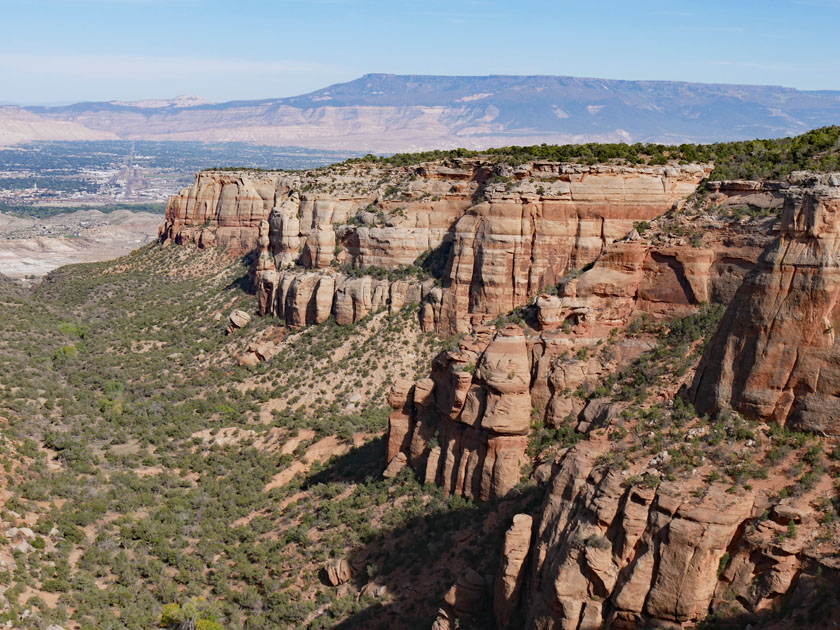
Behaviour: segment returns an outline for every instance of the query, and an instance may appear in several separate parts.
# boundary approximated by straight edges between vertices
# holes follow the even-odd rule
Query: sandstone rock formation
[[[447,593],[444,600],[452,609],[457,618],[474,618],[482,611],[486,597],[484,578],[474,570],[468,568],[461,574],[456,582]]]
[[[179,243],[192,242],[200,246],[218,245],[239,253],[249,251],[257,245],[260,222],[267,219],[274,202],[278,183],[276,175],[251,172],[215,172],[205,171],[197,174],[195,184],[167,202],[166,221],[161,230],[161,240],[171,240]]]
[[[394,479],[407,465],[407,457],[405,453],[399,452],[388,464],[388,465],[383,473],[383,477],[387,479]]]
[[[493,603],[494,613],[498,628],[502,630],[507,627],[513,613],[519,604],[520,591],[525,577],[525,564],[530,548],[533,522],[533,518],[526,514],[518,514],[513,517],[513,523],[506,533],[502,553],[502,562],[496,578]]]
[[[475,206],[455,223],[453,250],[447,286],[439,318],[441,329],[457,332],[468,330],[471,322],[484,322],[523,304],[542,289],[556,282],[572,269],[578,269],[594,262],[607,245],[626,236],[632,230],[634,221],[649,220],[663,213],[680,199],[689,195],[706,171],[696,166],[684,171],[668,168],[657,172],[649,169],[564,167],[556,164],[538,163],[531,166],[531,174],[539,183],[535,192],[492,189],[485,202]]]
[[[346,559],[341,558],[328,562],[324,569],[325,576],[329,584],[333,586],[338,586],[348,581],[351,577],[351,567]]]
[[[561,282],[558,296],[540,295],[531,309],[539,334],[512,326],[496,334],[491,328],[474,323],[472,333],[461,340],[456,350],[441,354],[434,362],[430,379],[425,379],[411,388],[399,382],[389,401],[396,411],[391,415],[388,462],[401,450],[426,481],[440,483],[447,492],[484,499],[506,495],[518,482],[533,418],[541,420],[548,426],[558,428],[570,422],[584,434],[618,416],[622,406],[595,400],[588,404],[572,393],[584,386],[593,386],[606,370],[603,360],[590,355],[588,350],[644,312],[659,317],[685,316],[700,305],[735,293],[737,284],[758,255],[758,247],[731,234],[714,249],[706,250],[690,246],[656,247],[641,241],[613,242],[589,270]],[[630,338],[615,345],[612,360],[617,365],[627,365],[649,347]]]
[[[534,548],[530,551],[530,590],[526,596],[527,628],[573,628],[579,630],[599,628],[688,627],[705,618],[710,610],[730,605],[734,598],[745,613],[767,608],[777,596],[787,593],[807,559],[799,553],[803,542],[782,543],[763,532],[780,530],[772,519],[750,535],[747,525],[758,522],[762,507],[753,493],[741,491],[737,497],[726,492],[723,484],[712,484],[702,493],[689,494],[685,483],[662,482],[655,488],[629,485],[621,472],[598,466],[596,460],[610,445],[591,441],[570,451],[560,461],[536,524]],[[794,516],[772,518],[784,523],[784,518],[803,518],[793,509]],[[508,556],[513,562],[518,556],[513,552]],[[503,597],[494,605],[505,606]]]
[[[832,435],[840,435],[840,371],[837,367],[840,357],[835,327],[840,319],[840,265],[837,251],[840,240],[840,174],[801,177],[805,180],[786,192],[781,235],[762,255],[756,268],[746,278],[726,312],[718,332],[709,344],[693,385],[693,397],[698,410],[711,413],[729,406],[749,417]]]
[[[323,323],[332,315],[340,325],[356,323],[369,314],[386,309],[393,314],[407,305],[419,303],[433,288],[433,282],[417,282],[377,280],[369,276],[355,278],[330,270],[322,272],[308,271],[280,271],[269,269],[256,273],[258,292],[258,311],[261,315],[270,314],[285,320],[289,326],[298,327]]]
[[[662,340],[620,333],[641,314],[658,320],[692,313],[705,302],[734,303],[707,351],[693,388],[698,408],[714,411],[731,406],[748,415],[837,435],[834,353],[836,238],[840,230],[840,184],[836,177],[794,178],[793,183],[715,182],[691,200],[761,215],[785,203],[781,235],[752,270],[760,252],[772,240],[776,218],[754,219],[746,226],[725,212],[682,211],[681,200],[707,171],[700,167],[639,169],[533,163],[515,168],[471,159],[401,168],[353,164],[333,173],[260,175],[274,178],[273,198],[262,207],[252,246],[258,246],[254,267],[260,314],[273,314],[295,328],[333,319],[345,325],[374,312],[416,303],[423,328],[458,337],[433,362],[429,376],[418,381],[398,380],[392,388],[384,477],[397,478],[410,466],[422,481],[439,484],[446,494],[512,503],[527,494],[522,473],[535,452],[531,483],[548,484],[542,508],[515,517],[507,532],[495,577],[466,570],[446,594],[434,627],[445,630],[489,610],[490,582],[497,627],[506,628],[515,615],[524,616],[527,628],[689,628],[714,611],[736,609],[752,615],[792,596],[819,563],[806,554],[804,540],[782,535],[792,525],[813,533],[815,518],[806,500],[778,501],[767,488],[730,487],[692,471],[679,479],[660,474],[656,466],[677,454],[628,449],[625,469],[609,466],[612,431],[636,412],[635,429],[653,441],[660,438],[638,419],[647,410],[593,391]],[[177,210],[165,232],[207,243],[243,245],[216,226],[199,229]],[[580,445],[528,443],[540,431],[587,436]],[[429,258],[438,254],[438,283],[406,268]],[[666,407],[678,389],[656,391],[657,400]],[[255,343],[249,354],[271,354],[272,349]],[[340,584],[338,564],[326,578]]]
[[[565,279],[559,284],[557,296],[540,295],[535,302],[537,320],[543,330],[576,325],[588,321],[616,325],[626,323],[635,311],[666,317],[688,314],[705,302],[725,303],[735,293],[761,251],[759,245],[767,243],[766,237],[753,244],[718,242],[708,249],[691,246],[655,246],[643,241],[623,241],[610,244],[593,266],[579,275]]]
[[[706,217],[705,249],[686,243],[631,237],[609,243],[591,268],[560,283],[558,295],[540,295],[526,313],[535,328],[508,327],[496,332],[474,320],[469,334],[433,362],[431,377],[414,383],[400,382],[393,389],[388,459],[401,465],[403,455],[425,480],[441,484],[447,492],[482,498],[502,497],[518,480],[518,466],[497,466],[499,443],[511,462],[523,463],[529,424],[535,417],[554,427],[570,423],[590,439],[561,453],[556,461],[539,462],[532,478],[550,483],[543,505],[531,524],[522,514],[507,533],[494,591],[494,610],[498,627],[504,628],[519,605],[529,628],[691,628],[715,610],[753,615],[796,593],[818,567],[803,550],[808,536],[788,540],[782,532],[791,524],[814,523],[806,503],[777,503],[767,490],[737,489],[699,478],[661,481],[654,468],[671,457],[668,450],[641,458],[630,472],[599,463],[612,447],[599,427],[619,423],[623,405],[607,397],[580,399],[571,392],[592,385],[656,345],[629,337],[612,345],[610,358],[588,352],[612,331],[618,332],[642,312],[657,318],[687,315],[704,302],[724,302],[747,289],[738,287],[771,237],[772,219],[761,224],[768,232],[758,235],[714,217]],[[778,193],[802,207],[819,206],[827,217],[836,201],[829,177],[802,187],[772,189],[771,205]],[[808,299],[831,292],[832,257],[827,254],[807,271]],[[450,603],[442,608],[437,627],[452,628],[459,614]],[[732,370],[746,375],[753,363],[733,363]],[[762,286],[797,286],[776,278]],[[763,271],[760,265],[747,279],[745,287]],[[740,352],[750,343],[734,343]],[[488,466],[491,451],[497,459]]]
[[[447,335],[462,332],[522,305],[544,288],[555,283],[570,270],[593,263],[611,243],[631,233],[634,222],[655,218],[692,192],[709,167],[696,165],[658,167],[590,166],[535,162],[515,167],[474,159],[461,159],[447,165],[433,162],[410,167],[359,164],[303,173],[200,172],[194,185],[169,201],[161,240],[223,246],[239,253],[260,247],[258,288],[262,312],[285,313],[291,279],[285,285],[278,274],[268,273],[267,259],[272,256],[278,273],[296,264],[295,276],[304,274],[300,267],[322,275],[333,265],[397,270],[431,257],[443,282],[442,290],[422,293],[421,322]],[[292,311],[299,310],[298,286],[306,300],[322,281],[319,296],[326,305],[330,281],[317,274],[296,280]],[[387,291],[391,288],[348,285],[348,293]],[[297,322],[317,321],[324,312],[286,317]],[[268,220],[268,247],[260,239],[260,224]],[[271,307],[281,286],[283,304]],[[351,297],[349,309],[361,302]]]
[[[245,326],[251,321],[251,317],[247,312],[237,309],[230,313],[229,318],[229,324],[226,330],[228,334]]]
[[[422,471],[426,480],[439,483],[446,493],[487,499],[505,496],[519,481],[521,468],[527,459],[525,452],[531,417],[531,403],[528,378],[529,370],[527,346],[521,327],[510,326],[494,335],[484,329],[476,339],[462,344],[458,351],[444,353],[435,359],[431,379],[424,379],[407,391],[403,382],[397,383],[389,399],[396,412],[392,413],[387,455],[394,458],[405,452],[412,466]]]

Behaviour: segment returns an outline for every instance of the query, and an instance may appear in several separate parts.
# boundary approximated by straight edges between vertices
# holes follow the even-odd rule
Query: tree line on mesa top
[[[398,166],[406,166],[425,162],[457,158],[485,157],[492,161],[510,164],[518,164],[538,160],[587,164],[610,163],[623,163],[631,165],[664,165],[670,163],[715,163],[710,180],[739,179],[778,179],[795,170],[840,171],[840,126],[835,125],[812,130],[795,137],[700,144],[669,145],[641,143],[595,143],[556,145],[512,146],[483,150],[453,149],[397,154],[385,157],[370,154],[360,158],[351,158],[347,163],[377,163]]]

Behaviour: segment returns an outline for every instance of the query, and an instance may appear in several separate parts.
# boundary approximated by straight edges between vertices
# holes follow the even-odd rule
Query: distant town
[[[0,211],[21,216],[44,217],[82,208],[95,208],[106,212],[118,209],[130,209],[139,211],[162,212],[167,198],[191,182],[197,171],[215,166],[230,165],[269,169],[301,169],[324,165],[351,157],[354,153],[321,151],[296,147],[271,147],[240,143],[161,142],[143,141],[91,141],[87,142],[40,142],[0,149]]]

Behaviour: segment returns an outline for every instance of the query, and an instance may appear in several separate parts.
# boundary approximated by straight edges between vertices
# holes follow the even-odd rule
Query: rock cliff
[[[534,162],[514,167],[473,158],[403,167],[361,163],[342,165],[303,173],[205,172],[198,175],[194,185],[169,201],[162,241],[193,242],[202,247],[218,245],[240,253],[257,248],[261,221],[268,221],[268,244],[257,275],[260,294],[285,301],[288,296],[279,288],[315,282],[324,301],[331,285],[337,290],[346,280],[301,275],[302,270],[390,270],[393,276],[418,267],[439,278],[440,290],[421,290],[421,317],[428,327],[447,335],[462,332],[520,306],[572,270],[593,263],[610,244],[629,235],[635,222],[653,220],[692,192],[710,168],[698,165],[653,167],[591,166]],[[260,311],[285,314],[286,307],[262,301]],[[293,316],[294,321],[308,321],[306,316]]]
[[[725,303],[738,287],[771,236],[756,237],[749,228],[719,225],[707,235],[704,248],[677,242],[657,246],[638,236],[609,244],[591,268],[560,280],[556,294],[540,294],[522,313],[529,324],[510,325],[500,330],[476,323],[469,334],[461,336],[455,348],[436,357],[429,377],[411,386],[398,382],[391,399],[395,412],[391,418],[388,462],[401,451],[426,480],[439,483],[446,492],[485,499],[503,496],[519,482],[533,422],[557,429],[571,422],[582,431],[604,422],[597,404],[573,393],[595,387],[601,378],[630,366],[649,346],[637,339],[616,337],[609,356],[593,352],[642,315],[662,319],[694,313],[702,303]]]
[[[775,421],[793,428],[838,436],[834,328],[838,316],[834,282],[840,186],[837,176],[794,175],[789,182],[716,182],[694,190],[707,169],[695,166],[646,169],[532,163],[515,168],[471,159],[398,168],[374,164],[351,164],[303,174],[228,174],[231,193],[219,190],[213,176],[171,203],[163,238],[256,251],[254,270],[259,313],[278,316],[297,328],[333,319],[342,324],[357,322],[373,312],[416,304],[423,328],[451,337],[448,348],[434,359],[427,378],[395,381],[387,400],[391,406],[384,477],[398,480],[406,467],[445,493],[483,501],[514,502],[535,487],[543,495],[541,506],[511,519],[493,577],[467,568],[447,591],[434,627],[444,630],[492,609],[499,629],[516,622],[533,629],[691,628],[712,613],[758,619],[783,603],[808,602],[813,583],[839,570],[826,551],[833,544],[820,514],[831,484],[818,480],[827,443],[817,442],[800,453],[811,468],[806,474],[787,454],[809,442],[751,420]],[[702,351],[720,313],[707,304],[729,305],[717,332]],[[699,414],[683,401],[680,390],[696,403]],[[220,208],[207,225],[207,207]],[[202,206],[188,200],[217,199]]]
[[[495,330],[475,322],[455,347],[435,359],[430,378],[395,388],[387,457],[400,458],[451,493],[491,500],[525,491],[523,472],[532,469],[531,482],[548,484],[540,510],[514,518],[502,546],[492,599],[497,628],[507,628],[516,615],[527,629],[692,628],[711,614],[753,622],[784,616],[779,603],[804,611],[815,604],[814,583],[836,584],[838,573],[827,528],[824,470],[820,453],[827,446],[814,437],[804,457],[811,469],[802,476],[801,464],[784,463],[791,437],[727,413],[732,407],[751,419],[785,421],[790,427],[834,436],[833,348],[835,244],[840,193],[838,177],[801,174],[782,185],[729,182],[706,189],[718,209],[751,207],[759,213],[784,207],[779,237],[774,219],[755,219],[749,227],[714,216],[691,216],[694,234],[684,243],[679,213],[652,225],[645,237],[632,233],[605,246],[593,265],[558,282],[556,294],[542,294],[522,312],[525,322]],[[670,329],[705,302],[731,303],[696,372],[668,368],[633,398],[614,389],[615,381],[649,379],[650,360],[666,361],[661,342],[631,332],[643,316]],[[539,452],[541,426],[574,431],[584,440],[549,457]],[[677,390],[692,382],[698,410],[715,413],[713,420],[678,413]],[[455,627],[455,619],[477,614],[447,599],[435,624],[442,629]],[[772,415],[782,400],[786,406],[783,416]],[[460,578],[450,592],[467,591]],[[790,617],[778,627],[797,627]],[[761,412],[756,401],[771,403]]]
[[[793,523],[807,531],[815,530],[814,514],[805,500],[783,501],[769,510],[768,496],[759,492],[728,492],[724,484],[705,484],[696,478],[647,486],[628,483],[629,474],[597,464],[610,447],[609,441],[589,441],[571,450],[559,460],[534,531],[530,562],[530,587],[525,604],[528,628],[570,628],[584,630],[598,628],[687,627],[704,619],[711,611],[729,614],[752,614],[772,608],[777,599],[796,591],[798,578],[821,571],[837,573],[831,562],[822,564],[804,551],[809,535],[801,531],[794,541],[782,535]],[[504,546],[503,564],[521,564],[521,551]],[[499,628],[505,627],[506,616],[499,616],[497,608]]]
[[[694,402],[700,411],[714,412],[731,407],[749,417],[831,435],[840,435],[840,393],[839,348],[834,329],[840,319],[840,265],[837,252],[840,241],[840,175],[802,176],[800,183],[786,192],[780,235],[761,256],[755,269],[748,275],[728,308],[717,334],[709,345],[693,386]]]
[[[530,427],[531,407],[528,351],[522,328],[510,326],[495,334],[481,328],[472,340],[462,343],[457,351],[442,353],[433,364],[431,378],[422,380],[409,388],[399,381],[391,394],[390,401],[395,410],[391,417],[387,457],[389,461],[401,452],[406,453],[408,462],[422,473],[426,481],[440,484],[447,494],[457,494],[486,500],[505,496],[519,481],[521,468],[526,460],[527,435]]]

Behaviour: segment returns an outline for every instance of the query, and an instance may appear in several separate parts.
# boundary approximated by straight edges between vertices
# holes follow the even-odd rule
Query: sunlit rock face
[[[326,170],[301,173],[233,171],[201,172],[192,186],[170,200],[160,238],[165,242],[194,243],[202,247],[221,246],[235,253],[249,252],[259,245],[261,222],[268,221],[268,245],[260,251],[267,252],[279,272],[291,267],[323,272],[333,267],[351,266],[358,269],[401,269],[425,260],[432,262],[442,286],[440,293],[423,292],[423,326],[445,335],[460,333],[522,305],[546,287],[556,283],[566,272],[594,263],[611,243],[624,238],[633,230],[633,223],[658,217],[691,192],[709,171],[709,166],[650,167],[590,166],[535,162],[513,167],[465,158],[449,165],[433,162],[405,168],[366,164],[339,165]],[[307,281],[321,287],[320,300],[326,300],[328,282],[311,278],[286,281],[308,294]],[[282,282],[272,274],[265,276],[270,286],[259,288],[261,296],[275,290]],[[262,312],[283,312],[288,295],[282,294],[283,305],[261,305]],[[312,314],[294,318],[295,323],[320,319]],[[301,304],[297,289],[292,303]],[[367,290],[347,287],[352,294]],[[269,266],[260,261],[261,272]],[[368,301],[353,298],[353,304]]]
[[[761,256],[756,267],[746,278],[726,312],[717,333],[709,344],[693,384],[693,395],[697,409],[706,413],[730,407],[749,417],[833,435],[840,435],[840,356],[836,328],[840,320],[840,174],[802,177],[801,183],[787,190],[780,236]]]

